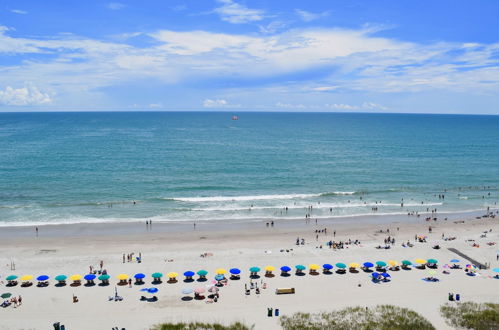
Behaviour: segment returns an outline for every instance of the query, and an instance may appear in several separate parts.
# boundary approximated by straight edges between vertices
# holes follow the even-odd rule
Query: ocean
[[[285,219],[323,218],[375,214],[406,214],[410,212],[458,212],[496,208],[499,197],[499,116],[319,113],[133,112],[0,113],[0,226],[63,223],[127,221],[179,221]]]

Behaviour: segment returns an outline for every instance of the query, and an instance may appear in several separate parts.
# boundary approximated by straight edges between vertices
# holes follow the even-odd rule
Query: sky
[[[499,0],[420,0],[416,1],[384,0],[313,0],[309,1],[281,0],[199,0],[195,1],[155,0],[130,1],[0,0],[0,111],[233,111],[371,112],[420,113],[499,114]]]

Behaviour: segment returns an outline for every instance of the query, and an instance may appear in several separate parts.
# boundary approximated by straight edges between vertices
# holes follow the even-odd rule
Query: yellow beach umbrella
[[[29,281],[33,279],[33,276],[31,275],[25,275],[21,277],[20,280],[23,281]]]
[[[350,263],[349,266],[349,268],[359,268],[360,266],[360,264],[356,263]]]
[[[220,268],[216,270],[215,273],[219,275],[222,275],[227,273],[227,270],[223,269],[224,268]]]
[[[389,265],[394,267],[399,265],[397,261],[393,260],[389,260],[388,263]]]
[[[178,277],[178,273],[174,272],[171,272],[167,274],[167,277],[171,278],[175,278]]]
[[[315,264],[310,264],[309,267],[310,270],[318,270],[320,268],[319,265]]]
[[[78,274],[77,274],[70,276],[70,280],[75,281],[80,281],[82,279],[82,275]]]
[[[263,269],[265,269],[265,271],[269,271],[270,272],[275,271],[276,268],[273,266],[267,266]]]
[[[417,259],[414,261],[418,264],[425,264],[428,262],[424,259]]]
[[[121,280],[119,281],[126,280],[130,277],[126,274],[119,274],[117,277],[117,279]]]

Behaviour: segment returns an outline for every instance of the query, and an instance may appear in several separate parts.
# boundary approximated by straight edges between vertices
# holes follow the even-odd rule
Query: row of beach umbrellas
[[[316,271],[322,268],[324,271],[330,271],[335,267],[339,269],[344,269],[348,268],[352,269],[361,268],[367,269],[375,267],[380,268],[384,268],[388,266],[395,267],[401,266],[404,267],[410,266],[415,264],[419,265],[432,264],[436,265],[439,262],[435,259],[416,259],[414,263],[408,260],[403,260],[400,263],[394,260],[385,261],[365,262],[362,265],[358,263],[351,263],[347,264],[339,262],[334,265],[326,263],[321,266],[317,264],[310,264],[308,267],[310,271]],[[54,279],[59,282],[64,282],[68,279],[77,282],[83,279],[87,281],[93,281],[97,279],[101,281],[109,281],[111,276],[107,274],[103,274],[98,276],[94,274],[88,274],[83,276],[79,274],[75,274],[70,276],[62,275],[55,276]],[[232,268],[228,270],[220,268],[215,270],[216,280],[223,280],[225,274],[229,273],[233,276],[239,276],[242,271],[238,268]],[[204,278],[208,275],[208,271],[202,269],[196,272],[190,270],[183,273],[184,277],[189,279],[197,275]],[[139,282],[147,277],[144,273],[138,273],[132,277]],[[35,278],[31,275],[25,275],[19,278],[22,282],[29,282]],[[45,282],[49,280],[49,275],[40,275],[35,279],[40,282]],[[126,281],[131,277],[126,274],[120,274],[115,277],[121,281]],[[163,273],[156,272],[150,275],[155,280],[159,280],[164,276]],[[259,273],[262,269],[255,266],[250,268],[249,271],[252,275]],[[307,267],[303,265],[299,264],[294,267],[297,272],[303,272]],[[170,272],[165,275],[171,279],[175,279],[180,275],[175,272]],[[274,266],[266,266],[264,269],[267,274],[277,270]],[[18,280],[18,275],[11,275],[6,277],[7,282]],[[281,266],[280,271],[285,273],[289,272],[293,269],[288,266]],[[458,263],[459,259],[453,259],[449,261],[453,263]],[[494,268],[493,272],[499,272],[499,268]],[[473,268],[473,265],[467,265],[467,268]]]

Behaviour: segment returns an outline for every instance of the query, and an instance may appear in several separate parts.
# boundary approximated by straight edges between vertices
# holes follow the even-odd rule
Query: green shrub
[[[318,313],[296,313],[290,316],[282,316],[280,320],[284,330],[320,330],[333,328],[340,330],[360,329],[369,330],[408,330],[412,329],[423,330],[433,330],[435,329],[429,321],[414,311],[404,308],[388,305],[380,305],[372,308],[350,307],[338,311]]]
[[[448,324],[454,327],[459,328],[480,330],[499,329],[499,304],[489,303],[482,303],[466,302],[455,305],[447,304],[441,307],[440,311]]]
[[[151,330],[250,330],[250,328],[238,322],[232,324],[227,326],[216,323],[210,324],[212,323],[206,323],[194,322],[192,323],[166,323],[154,326]]]

